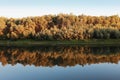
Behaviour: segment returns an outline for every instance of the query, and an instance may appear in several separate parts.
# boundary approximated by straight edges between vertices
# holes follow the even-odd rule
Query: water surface
[[[0,80],[120,80],[120,75],[119,77],[120,71],[120,50],[120,46],[76,46],[39,46],[35,47],[0,47]]]

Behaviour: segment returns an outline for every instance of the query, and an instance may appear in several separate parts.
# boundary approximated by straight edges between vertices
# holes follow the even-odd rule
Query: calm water
[[[105,47],[82,46],[41,46],[37,47],[0,47],[0,80],[120,80],[120,46],[103,46]]]

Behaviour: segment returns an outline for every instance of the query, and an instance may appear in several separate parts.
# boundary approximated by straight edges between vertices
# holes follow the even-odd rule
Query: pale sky
[[[93,15],[98,16],[103,15],[107,16],[112,15],[120,15],[120,0],[0,0],[0,16],[9,17],[21,17],[34,16],[38,16],[50,14],[67,13],[67,14],[72,13],[77,15],[82,14],[89,15]]]

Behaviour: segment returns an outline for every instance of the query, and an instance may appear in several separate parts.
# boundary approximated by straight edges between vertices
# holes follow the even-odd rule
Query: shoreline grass
[[[40,45],[38,46],[43,45],[120,45],[120,39],[96,39],[82,40],[62,40],[64,41],[59,40],[45,41],[32,40],[28,39],[29,40],[0,40],[0,46],[18,46],[16,45],[21,46],[34,46],[32,45],[36,46],[35,45],[37,46]]]

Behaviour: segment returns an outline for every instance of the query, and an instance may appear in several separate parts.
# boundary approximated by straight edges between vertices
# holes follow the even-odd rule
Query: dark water
[[[120,80],[120,46],[103,46],[105,47],[99,46],[39,46],[35,47],[0,47],[0,80]]]

